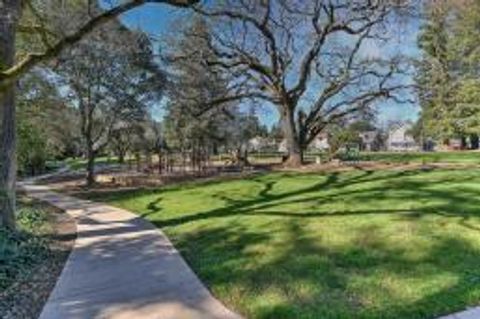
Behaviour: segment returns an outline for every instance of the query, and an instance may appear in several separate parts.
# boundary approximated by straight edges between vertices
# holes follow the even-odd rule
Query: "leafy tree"
[[[253,112],[247,113],[237,112],[234,115],[233,120],[228,122],[228,126],[224,127],[228,137],[226,145],[227,149],[233,152],[234,156],[234,162],[241,165],[245,165],[249,164],[248,159],[248,144],[249,140],[257,136],[265,136],[267,132],[265,128],[261,125],[257,116]]]
[[[223,100],[228,92],[228,82],[221,72],[210,72],[209,65],[205,62],[215,57],[208,43],[211,39],[209,26],[203,18],[196,16],[191,22],[184,27],[183,36],[173,38],[168,40],[164,54],[172,69],[170,76],[172,81],[169,93],[169,100],[165,121],[166,139],[169,146],[181,151],[185,155],[190,154],[192,164],[198,159],[205,159],[211,151],[216,153],[219,148],[235,153],[235,161],[246,165],[247,158],[244,154],[248,140],[257,135],[265,136],[268,130],[259,123],[258,117],[252,112],[248,113],[242,112],[236,101]],[[213,107],[209,104],[211,100],[224,101]]]
[[[145,115],[149,102],[161,92],[162,77],[152,62],[152,53],[148,39],[141,34],[127,30],[116,21],[112,21],[101,28],[73,47],[62,56],[57,71],[66,81],[66,85],[72,90],[72,103],[78,103],[81,131],[84,144],[84,150],[87,157],[87,185],[91,186],[95,182],[94,164],[96,155],[107,146],[118,123],[128,121],[142,119]]]
[[[457,10],[457,14],[452,27],[452,54],[453,58],[452,71],[456,76],[455,107],[452,113],[452,118],[459,131],[464,135],[469,135],[470,139],[470,143],[472,147],[478,148],[478,135],[480,131],[480,48],[478,35],[480,22],[480,3],[477,1],[473,1],[467,6],[460,6]]]
[[[359,145],[361,142],[361,138],[356,130],[343,127],[343,125],[334,125],[329,128],[329,133],[328,138],[330,158],[333,158],[343,147],[347,147],[351,144]]]
[[[355,120],[353,122],[349,124],[349,129],[351,130],[359,133],[369,131],[375,131],[376,127],[372,121],[372,119],[367,119],[363,118]]]
[[[55,142],[49,138],[50,133],[54,132],[49,122],[45,122],[46,116],[50,115],[59,109],[58,105],[61,104],[58,93],[51,84],[41,79],[38,74],[32,73],[25,77],[20,84],[23,93],[18,98],[18,107],[16,116],[17,124],[18,146],[17,156],[18,166],[18,171],[24,174],[33,174],[44,171],[47,158],[54,156],[54,145],[57,146]]]
[[[149,2],[158,2],[180,7],[188,7],[197,1],[193,0],[133,0],[122,2],[110,9],[95,15],[91,15],[91,5],[97,3],[89,0],[63,1],[26,0],[22,1],[14,0],[0,0],[0,60],[0,119],[2,124],[0,134],[0,226],[15,229],[15,195],[16,169],[15,152],[16,148],[15,105],[15,81],[33,68],[56,57],[66,48],[78,42],[86,35],[102,24],[130,10]],[[63,21],[73,21],[66,13],[67,4],[82,7],[88,18],[80,21],[76,28],[64,28],[64,24],[59,22],[59,17],[63,17]],[[37,51],[37,47],[31,46],[35,51],[16,50],[15,39],[21,35],[29,35],[37,38],[41,44],[42,50]],[[54,12],[58,13],[53,19],[49,16]],[[51,26],[52,21],[57,28]],[[59,30],[64,32],[54,32]]]
[[[78,113],[76,109],[68,106],[65,101],[65,97],[61,95],[57,87],[59,85],[58,80],[50,76],[46,77],[45,72],[39,71],[27,73],[19,83],[19,93],[17,97],[18,106],[17,111],[17,120],[19,125],[26,125],[36,129],[37,132],[42,132],[42,135],[45,140],[46,152],[48,151],[48,157],[63,157],[67,156],[78,155],[79,151],[78,145],[80,137],[80,133],[76,126],[78,117]],[[43,168],[38,167],[37,170],[41,171]],[[23,143],[20,139],[19,144]],[[19,165],[21,169],[21,163]]]
[[[161,174],[162,157],[164,149],[162,129],[161,124],[147,116],[144,120],[139,121],[134,124],[135,133],[133,137],[132,149],[137,161],[137,169],[141,170],[141,165],[140,161],[142,152],[146,161],[146,170],[151,171],[153,167],[153,154],[157,153],[159,164],[158,162],[159,171]]]
[[[138,121],[131,122],[133,121],[120,121],[115,125],[114,125],[111,132],[110,143],[110,147],[113,152],[118,158],[118,162],[122,165],[125,161],[125,157],[132,149],[135,134],[137,134],[138,126]]]
[[[220,105],[203,112],[207,107],[208,100],[224,98],[228,86],[221,74],[208,72],[208,66],[203,62],[213,55],[207,44],[210,30],[204,20],[200,18],[195,18],[185,27],[184,34],[168,40],[164,54],[172,69],[170,76],[172,82],[168,93],[169,99],[165,121],[166,136],[168,145],[181,151],[184,155],[188,153],[197,158],[213,149],[217,149],[220,144],[224,144],[233,137],[229,134],[231,126],[235,125],[236,113],[236,105],[232,103]],[[191,38],[188,34],[195,33],[202,36]]]
[[[422,108],[422,121],[426,132],[433,136],[445,138],[452,135],[456,130],[450,116],[453,90],[451,72],[450,73],[451,57],[449,51],[451,47],[449,32],[449,16],[450,10],[447,2],[443,2],[435,5],[425,4],[426,16],[426,21],[422,28],[418,41],[419,46],[423,51],[422,59],[418,67],[418,71],[417,82],[420,88],[419,95]]]
[[[43,171],[45,167],[47,159],[50,158],[50,154],[48,153],[46,140],[47,140],[45,133],[38,127],[27,121],[19,121],[17,128],[18,142],[19,140],[18,147],[17,157],[20,173],[34,175]]]
[[[418,68],[418,76],[417,81],[420,88],[419,93],[422,110],[420,122],[422,126],[422,132],[428,137],[444,140],[453,137],[461,137],[465,139],[469,134],[472,144],[476,144],[478,140],[480,117],[480,96],[478,92],[480,88],[479,76],[480,72],[480,47],[478,43],[478,26],[480,22],[480,3],[473,1],[467,6],[459,6],[453,1],[426,4],[426,20],[419,38],[419,45],[423,52],[423,56]]]

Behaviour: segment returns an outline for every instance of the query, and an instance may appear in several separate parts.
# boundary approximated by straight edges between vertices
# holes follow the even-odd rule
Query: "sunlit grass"
[[[238,180],[183,184],[156,190],[114,194],[100,199],[136,212],[148,219],[166,232],[194,270],[219,299],[248,318],[409,318],[431,318],[480,303],[480,170],[400,171],[360,171],[318,174],[276,173],[261,175],[245,180]]]
[[[394,162],[414,162],[419,163],[423,162],[430,163],[438,163],[436,162],[448,163],[480,164],[480,152],[476,151],[453,151],[449,152],[361,152],[359,160]]]

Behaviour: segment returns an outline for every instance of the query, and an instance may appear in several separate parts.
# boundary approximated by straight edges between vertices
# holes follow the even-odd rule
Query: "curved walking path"
[[[470,309],[456,313],[438,318],[439,319],[479,319],[480,317],[480,307],[475,307]]]
[[[41,314],[39,319],[88,319],[99,318],[132,319],[240,319],[241,317],[226,308],[212,296],[189,267],[165,235],[151,224],[128,211],[52,192],[45,186],[23,183],[22,186],[29,196],[49,203],[64,210],[77,221],[77,237],[74,247],[56,284]]]

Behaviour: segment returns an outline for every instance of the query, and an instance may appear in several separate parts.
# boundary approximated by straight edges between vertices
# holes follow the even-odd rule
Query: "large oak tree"
[[[384,41],[388,26],[403,7],[402,1],[327,1],[321,0],[307,1],[285,0],[229,0],[195,7],[196,13],[208,17],[211,31],[206,40],[215,57],[205,60],[212,72],[223,72],[230,85],[228,94],[221,99],[209,101],[211,106],[221,102],[249,98],[266,101],[274,105],[277,109],[281,119],[289,155],[286,165],[297,166],[301,164],[303,152],[312,140],[331,123],[371,107],[377,102],[392,99],[403,103],[409,86],[405,81],[404,74],[407,68],[401,58],[389,56],[373,56],[365,53],[367,47],[378,41]],[[202,33],[189,30],[189,37],[206,37]]]

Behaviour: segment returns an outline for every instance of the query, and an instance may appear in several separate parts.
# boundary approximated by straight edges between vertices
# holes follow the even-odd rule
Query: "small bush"
[[[33,233],[37,233],[37,234],[42,232],[42,228],[45,227],[47,221],[47,217],[46,213],[42,210],[37,209],[33,208],[21,208],[18,213],[17,220],[18,224],[22,230]]]

